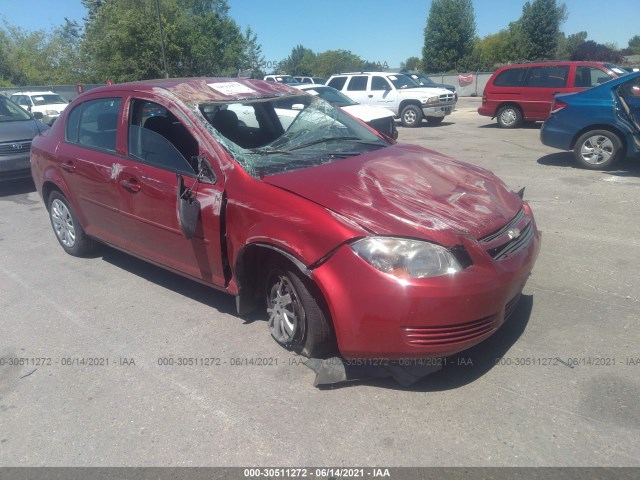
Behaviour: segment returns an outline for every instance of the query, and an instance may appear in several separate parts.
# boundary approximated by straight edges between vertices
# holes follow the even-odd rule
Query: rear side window
[[[566,87],[569,69],[568,65],[551,65],[547,66],[542,66],[530,67],[528,73],[525,83],[525,86],[531,87],[552,88],[559,88]]]
[[[605,82],[613,78],[603,70],[594,67],[584,66],[578,66],[576,70],[575,87],[582,87],[589,88]]]
[[[340,77],[335,77],[330,80],[328,84],[330,86],[338,90],[342,90],[346,82],[347,78],[347,77],[342,76]]]
[[[350,81],[347,88],[348,91],[366,91],[368,76],[353,76]]]
[[[116,132],[120,109],[121,102],[121,98],[102,98],[85,102],[77,106],[71,111],[67,120],[66,127],[65,138],[69,142],[89,147],[102,149],[110,151],[115,151],[116,145]]]
[[[515,87],[523,85],[526,72],[529,69],[526,67],[522,67],[520,68],[515,68],[507,69],[498,74],[493,83],[496,86]]]

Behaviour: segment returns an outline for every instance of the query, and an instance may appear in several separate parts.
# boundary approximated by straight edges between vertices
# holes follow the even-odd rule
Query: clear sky
[[[400,62],[411,56],[421,56],[424,30],[431,0],[228,0],[231,15],[243,29],[249,24],[256,33],[267,62],[277,62],[287,57],[294,46],[300,44],[317,52],[333,49],[349,50],[366,60],[387,64],[391,67],[399,66]],[[623,49],[631,37],[640,34],[640,0],[565,0],[569,15],[561,29],[568,35],[583,30],[588,32],[588,39],[601,43],[614,43]],[[81,22],[85,12],[80,0],[0,0],[0,19],[29,30],[48,29],[62,24],[65,17]],[[478,35],[482,37],[499,31],[520,17],[525,0],[473,0]]]

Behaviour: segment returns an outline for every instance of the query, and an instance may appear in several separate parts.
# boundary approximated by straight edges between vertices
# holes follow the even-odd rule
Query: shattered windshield
[[[342,111],[317,97],[303,94],[283,97],[253,100],[249,102],[220,104],[200,104],[199,110],[214,130],[214,136],[249,174],[258,177],[322,165],[362,154],[388,146],[388,142]]]

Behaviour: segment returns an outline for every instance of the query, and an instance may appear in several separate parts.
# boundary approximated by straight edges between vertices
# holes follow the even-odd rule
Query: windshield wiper
[[[356,140],[360,144],[383,147],[383,145],[377,143],[369,142],[362,141],[359,137],[349,136],[343,136],[339,137],[331,137],[319,139],[314,141],[302,144],[289,149],[289,151],[297,150],[318,144],[333,141],[347,141]]]

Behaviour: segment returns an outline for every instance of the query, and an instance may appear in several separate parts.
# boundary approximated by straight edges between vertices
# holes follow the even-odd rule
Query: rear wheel
[[[619,137],[614,133],[604,130],[595,130],[584,133],[577,141],[574,148],[574,157],[579,164],[588,169],[598,170],[609,169],[619,158],[622,154],[622,143]]]
[[[516,128],[520,126],[522,122],[523,118],[522,113],[518,107],[511,105],[507,105],[500,108],[497,113],[497,121],[500,127],[505,128]]]
[[[417,127],[421,124],[422,116],[422,111],[418,106],[414,105],[408,105],[403,108],[400,118],[402,125],[406,127],[412,128]]]
[[[52,226],[57,239],[64,250],[71,255],[76,256],[84,256],[91,252],[95,247],[95,241],[88,237],[80,225],[75,214],[68,201],[59,191],[54,191],[50,194],[48,205],[49,214]]]
[[[309,357],[322,357],[331,351],[334,346],[332,329],[322,308],[318,292],[314,292],[316,297],[310,292],[317,290],[308,278],[302,276],[295,268],[287,266],[283,262],[271,268],[267,276],[266,289],[266,297],[269,329],[272,336],[278,343],[288,349]]]

